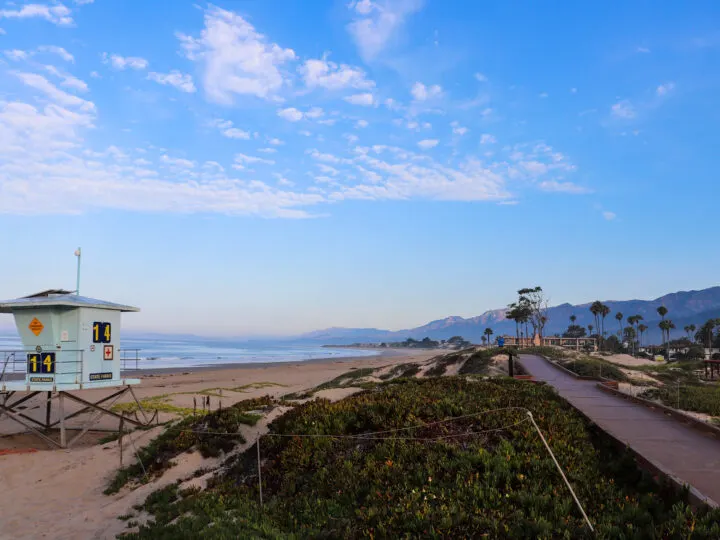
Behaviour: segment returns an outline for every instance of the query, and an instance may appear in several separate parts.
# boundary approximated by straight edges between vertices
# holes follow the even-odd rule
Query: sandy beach
[[[109,496],[102,494],[108,482],[119,466],[119,446],[117,441],[103,444],[98,441],[108,433],[89,433],[71,450],[50,449],[45,442],[25,432],[21,425],[2,417],[0,424],[0,505],[3,515],[0,521],[0,539],[43,538],[111,539],[125,530],[126,522],[116,519],[157,489],[188,476],[199,466],[202,459],[197,453],[183,455],[175,466],[160,478],[136,489]],[[380,356],[319,360],[289,363],[257,364],[146,372],[140,375],[143,383],[134,389],[140,401],[155,397],[174,407],[193,408],[193,397],[196,403],[209,395],[211,408],[230,405],[240,400],[267,395],[276,397],[313,388],[355,368],[392,366],[410,362],[421,362],[442,353],[442,351],[394,350]],[[148,431],[136,431],[124,440],[125,465],[132,458],[134,447],[140,447],[156,436],[164,428],[156,427]],[[282,410],[276,409],[270,416],[244,432],[248,443]],[[40,419],[44,413],[44,400],[28,401],[24,413]],[[81,396],[91,402],[112,394],[111,390],[86,390]],[[105,415],[97,425],[100,429],[117,430],[119,420]],[[339,399],[350,393],[347,388],[324,390],[320,397]],[[173,413],[166,412],[159,415],[160,422],[173,418]],[[86,414],[71,421],[71,426],[80,426]],[[122,401],[133,400],[127,395]]]

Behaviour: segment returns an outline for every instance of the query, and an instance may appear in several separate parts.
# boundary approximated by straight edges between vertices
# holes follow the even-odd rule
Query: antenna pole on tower
[[[79,246],[75,252],[76,257],[77,255],[77,276],[76,291],[76,295],[79,295],[80,289],[80,282],[81,260],[81,249]]]

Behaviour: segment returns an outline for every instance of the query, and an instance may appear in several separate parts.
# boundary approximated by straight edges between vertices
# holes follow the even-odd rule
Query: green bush
[[[648,390],[640,396],[649,399],[657,399],[666,405],[674,408],[678,408],[678,401],[680,410],[692,411],[720,417],[720,386],[686,386],[674,387],[669,384],[660,388]]]
[[[685,495],[655,484],[650,477],[639,470],[629,453],[619,452],[598,429],[592,426],[548,386],[504,378],[487,381],[467,380],[462,376],[427,379],[400,379],[334,403],[320,399],[305,403],[275,420],[261,442],[264,507],[259,509],[256,448],[231,458],[206,491],[157,495],[146,507],[156,518],[126,538],[158,539],[293,538],[600,538],[720,538],[720,511],[693,511],[685,505]],[[521,408],[531,409],[598,532],[591,535],[536,432]],[[334,439],[329,437],[308,438],[291,435],[365,435],[385,431],[381,438]],[[452,422],[436,423],[446,418],[472,415]]]

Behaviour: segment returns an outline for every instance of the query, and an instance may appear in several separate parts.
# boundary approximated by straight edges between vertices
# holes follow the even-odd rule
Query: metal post
[[[124,466],[123,465],[123,445],[124,425],[124,410],[121,418],[119,426],[119,449],[120,467]]]
[[[66,433],[65,426],[64,403],[64,393],[60,391],[59,396],[59,403],[60,425],[60,445],[62,448],[66,448]]]
[[[81,249],[79,246],[78,249],[74,252],[78,259],[77,262],[77,276],[76,295],[79,295],[80,289],[80,281],[81,259]]]
[[[51,407],[51,400],[52,392],[48,390],[47,394],[46,409],[46,420],[45,425],[46,429],[50,429]]]
[[[513,356],[512,351],[509,351],[509,360],[508,365],[509,371],[509,375],[511,378],[514,377],[514,369]]]
[[[260,503],[261,509],[263,506],[262,480],[261,473],[261,469],[260,446],[260,440],[262,434],[258,433],[257,444],[256,443],[257,449],[257,455],[258,477],[259,495],[260,499]]]

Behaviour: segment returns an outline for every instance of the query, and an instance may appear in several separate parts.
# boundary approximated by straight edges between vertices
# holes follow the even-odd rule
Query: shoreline
[[[285,367],[305,365],[330,364],[356,362],[363,360],[375,360],[383,358],[394,358],[411,356],[419,352],[414,349],[395,349],[391,351],[380,351],[374,355],[352,356],[331,356],[320,358],[304,359],[270,362],[230,362],[192,366],[177,367],[145,368],[121,370],[122,378],[145,377],[150,377],[157,375],[192,374],[198,372],[205,372],[253,369],[265,369],[275,367]],[[434,350],[426,350],[422,352],[437,352]]]

